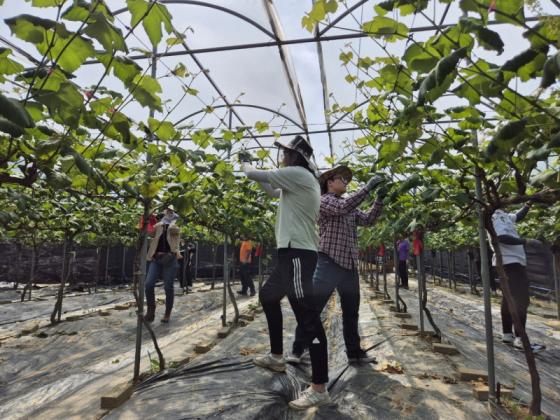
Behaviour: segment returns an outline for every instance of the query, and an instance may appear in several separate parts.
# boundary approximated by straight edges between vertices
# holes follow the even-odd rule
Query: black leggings
[[[312,367],[312,383],[321,384],[328,382],[328,368],[327,339],[320,318],[320,313],[314,304],[312,280],[317,261],[317,253],[313,251],[289,248],[278,249],[278,262],[270,276],[263,285],[259,295],[268,323],[271,352],[275,354],[283,354],[283,321],[280,301],[287,295],[299,327],[303,333],[303,339],[310,352]]]
[[[516,310],[523,326],[525,326],[527,318],[527,311],[529,304],[529,283],[527,278],[526,269],[523,265],[517,263],[513,264],[508,264],[504,265],[504,269],[509,280],[509,286],[512,296],[515,310]],[[506,300],[503,295],[501,306],[501,313],[503,333],[513,333],[513,319]],[[517,331],[515,335],[519,335]]]
[[[398,271],[398,276],[399,274],[401,280],[400,285],[401,287],[408,288],[408,275],[407,264],[407,260],[399,260]]]

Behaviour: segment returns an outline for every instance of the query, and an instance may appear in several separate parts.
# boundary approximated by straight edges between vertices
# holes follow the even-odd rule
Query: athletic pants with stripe
[[[290,248],[279,248],[277,263],[270,276],[263,285],[259,295],[268,323],[271,350],[272,354],[283,354],[283,321],[280,301],[287,295],[298,324],[303,333],[303,339],[309,348],[312,367],[312,383],[317,384],[328,383],[328,365],[327,340],[323,326],[320,319],[320,313],[314,304],[312,280],[317,261],[317,253],[313,251]]]

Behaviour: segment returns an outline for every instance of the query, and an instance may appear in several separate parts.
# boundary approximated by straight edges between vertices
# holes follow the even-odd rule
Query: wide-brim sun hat
[[[299,135],[287,142],[279,139],[274,142],[274,146],[281,148],[292,150],[297,152],[306,160],[308,164],[315,166],[313,160],[313,149],[309,142],[302,136]]]
[[[322,173],[319,177],[319,181],[321,189],[321,193],[324,194],[327,192],[327,181],[332,178],[338,176],[344,178],[346,182],[350,182],[353,176],[352,172],[346,165],[341,165],[334,168],[328,170]]]

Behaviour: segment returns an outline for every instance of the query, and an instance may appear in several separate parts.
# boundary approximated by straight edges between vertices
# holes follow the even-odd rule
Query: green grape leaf
[[[362,25],[362,30],[370,35],[370,36],[378,38],[383,38],[390,43],[407,37],[409,29],[404,23],[398,22],[390,18],[381,16],[375,16],[373,20],[366,22]]]

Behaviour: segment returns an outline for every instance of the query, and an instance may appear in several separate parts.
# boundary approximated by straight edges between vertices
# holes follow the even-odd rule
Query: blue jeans
[[[318,260],[313,279],[313,289],[314,303],[317,311],[321,313],[336,288],[340,298],[342,312],[343,328],[343,333],[348,357],[357,357],[360,352],[360,337],[358,331],[358,321],[360,300],[359,277],[356,269],[350,270],[342,267],[336,263],[324,253],[319,253]],[[302,354],[306,344],[302,338],[302,331],[298,325],[295,334],[295,340],[293,344],[292,350],[294,354]]]
[[[164,267],[161,262],[161,256],[156,255],[152,261],[150,261],[147,274],[145,286],[146,301],[148,306],[155,306],[155,291],[154,293],[155,284],[158,279],[162,279],[164,283],[164,287],[166,298],[166,312],[171,312],[174,301],[174,280],[179,265],[176,257],[171,263]]]

